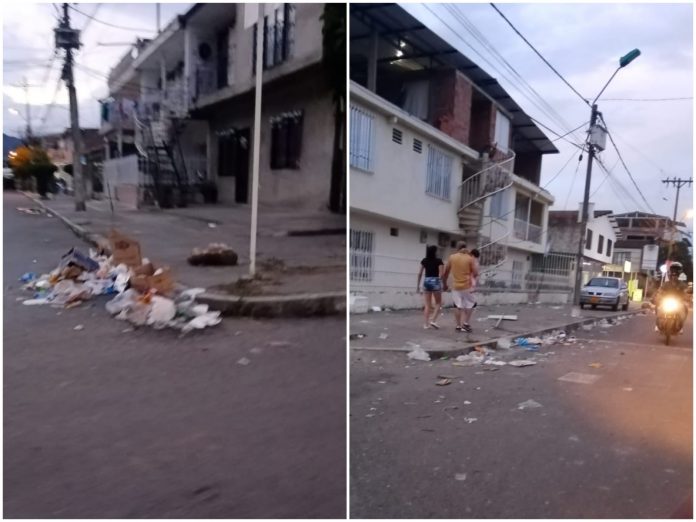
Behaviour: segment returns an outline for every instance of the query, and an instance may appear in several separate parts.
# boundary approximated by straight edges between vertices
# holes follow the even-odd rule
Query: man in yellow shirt
[[[451,272],[453,282],[452,289],[452,296],[455,307],[456,331],[472,332],[472,330],[469,324],[476,302],[475,298],[472,291],[472,280],[479,276],[477,265],[474,258],[467,249],[466,243],[460,241],[457,245],[457,252],[451,255],[448,259],[443,276],[444,290],[448,291],[448,279]]]

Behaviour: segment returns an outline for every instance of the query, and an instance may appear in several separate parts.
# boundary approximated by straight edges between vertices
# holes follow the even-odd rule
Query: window
[[[370,232],[350,229],[350,277],[351,281],[372,281],[373,275],[374,253],[374,233]]]
[[[606,255],[610,257],[611,257],[612,253],[612,247],[613,245],[612,240],[608,239],[607,242],[607,246]]]
[[[604,236],[600,234],[598,237],[597,252],[601,254],[603,252],[604,242]]]
[[[512,266],[512,281],[513,285],[521,285],[523,277],[524,267],[524,263],[521,261],[513,261]]]
[[[613,259],[613,264],[622,265],[623,265],[625,261],[631,261],[631,252],[615,252]]]
[[[392,227],[391,229],[390,227],[390,236],[397,237],[398,237],[399,233],[399,229],[397,228]]]
[[[373,115],[355,106],[351,106],[350,117],[350,166],[369,172],[373,172],[374,168],[375,138],[375,124]]]
[[[414,137],[413,144],[413,151],[414,151],[420,154],[421,152],[422,154],[422,145],[423,147],[422,141],[415,138]]]
[[[433,196],[450,201],[450,196],[451,175],[452,167],[452,157],[428,144],[427,172],[426,173],[426,193]]]
[[[498,192],[491,196],[490,203],[490,213],[491,217],[497,218],[501,218],[505,217],[506,213],[505,206],[505,195],[507,191],[503,190]]]
[[[427,243],[428,238],[428,234],[427,230],[422,229],[420,232],[420,243],[423,244]]]
[[[588,286],[600,287],[605,288],[619,288],[619,280],[612,278],[592,278],[587,285]]]
[[[303,111],[295,111],[275,116],[270,119],[271,127],[271,146],[270,163],[271,169],[299,169],[302,145],[303,117]]]
[[[494,140],[498,149],[504,152],[508,152],[510,143],[510,121],[502,112],[498,111],[496,112],[495,133]]]
[[[392,134],[392,141],[398,144],[402,144],[403,136],[403,134],[401,130],[394,128],[393,127]]]
[[[586,231],[586,239],[585,248],[586,250],[590,250],[592,246],[592,237],[593,235],[592,230],[588,229]]]
[[[268,69],[272,68],[286,61],[292,54],[294,46],[295,26],[295,5],[286,3],[274,10],[274,12],[264,17],[263,52],[263,68]],[[253,54],[252,62],[253,74],[255,73],[256,63],[256,44],[258,23],[254,25],[252,50]]]

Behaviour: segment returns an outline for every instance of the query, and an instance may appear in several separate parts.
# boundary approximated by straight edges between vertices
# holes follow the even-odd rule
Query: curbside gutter
[[[266,317],[301,317],[334,315],[345,313],[346,307],[346,292],[313,293],[289,295],[250,296],[246,297],[232,295],[209,293],[198,294],[195,301],[208,305],[214,310],[222,312],[222,315],[231,316]]]
[[[454,347],[450,349],[444,349],[420,347],[434,359],[439,359],[443,357],[454,357],[468,354],[477,347],[484,347],[494,349],[498,349],[498,342],[504,339],[510,340],[522,337],[529,337],[538,336],[555,331],[562,330],[568,333],[575,331],[585,325],[597,323],[605,317],[595,317],[584,319],[577,321],[552,326],[530,331],[525,333],[518,333],[503,335],[499,337],[478,342],[471,342]],[[413,350],[413,346],[406,346],[402,348],[388,348],[351,346],[351,349],[356,350],[376,351],[409,352]],[[647,309],[642,309],[620,313],[607,318],[608,319],[623,317],[630,317],[645,313]]]

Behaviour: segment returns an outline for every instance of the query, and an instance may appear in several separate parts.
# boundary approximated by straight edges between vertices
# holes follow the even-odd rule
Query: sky
[[[618,73],[598,104],[625,162],[648,203],[644,203],[610,144],[599,156],[612,173],[608,180],[597,164],[593,170],[591,196],[596,208],[620,212],[642,210],[672,216],[676,190],[659,181],[668,177],[692,178],[693,156],[693,100],[671,101],[616,101],[612,99],[676,98],[693,96],[693,12],[690,4],[499,4],[500,10],[584,97],[593,99],[616,68],[620,56],[637,47],[643,54]],[[403,4],[407,10],[498,79],[526,112],[562,135],[589,120],[589,108],[538,57],[488,4],[456,4],[457,17],[444,5]],[[55,60],[49,70],[53,47],[53,30],[57,22],[56,6],[48,3],[3,3],[3,131],[16,136],[25,126],[25,90],[17,85],[27,78],[32,126],[39,133],[62,131],[68,126],[67,91],[63,83],[58,84],[61,59]],[[83,47],[76,55],[76,81],[82,127],[99,126],[99,99],[107,94],[105,77],[127,50],[127,46],[102,46],[98,43],[126,43],[152,36],[156,28],[156,4],[77,4],[77,9],[96,17],[97,22],[71,10],[73,26],[84,30],[82,36]],[[544,156],[541,184],[555,196],[554,209],[577,209],[582,198],[586,160],[577,162],[579,150],[561,139],[557,141],[560,154]],[[541,102],[521,86],[463,24],[468,20],[558,114],[548,114],[540,108]],[[163,28],[178,14],[185,12],[192,4],[161,4],[161,24]],[[693,207],[693,190],[687,186],[680,191],[679,217],[684,220],[687,210]],[[576,144],[584,141],[584,128],[574,133]],[[56,92],[55,107],[47,111]],[[109,27],[104,22],[131,29]],[[552,140],[557,136],[545,131]]]
[[[63,131],[69,124],[68,95],[63,81],[58,85],[63,53],[49,67],[54,48],[53,31],[57,24],[57,7],[63,4],[19,2],[3,3],[3,132],[15,136],[24,135],[26,94],[22,86],[24,77],[31,86],[28,90],[32,127],[35,134]],[[156,4],[109,4],[81,3],[71,5],[96,19],[89,22],[87,17],[71,9],[71,26],[82,30],[81,39],[83,46],[75,55],[75,77],[81,127],[94,128],[99,126],[99,99],[107,95],[106,76],[129,49],[128,45],[100,46],[105,43],[134,43],[137,37],[147,38],[157,34]],[[161,4],[160,20],[162,30],[178,14],[182,14],[191,7],[191,3]],[[56,103],[46,116],[47,109],[57,91]],[[103,22],[119,26],[126,29],[107,26]]]
[[[618,73],[598,102],[612,136],[647,203],[639,195],[609,142],[600,157],[612,174],[609,180],[595,163],[592,174],[591,199],[596,209],[620,212],[654,210],[657,214],[673,216],[676,190],[660,182],[667,177],[691,178],[693,166],[693,99],[661,102],[616,101],[612,99],[679,98],[693,96],[693,6],[685,4],[548,4],[495,4],[514,25],[584,98],[594,99],[617,67],[620,57],[637,47],[642,55]],[[534,52],[488,3],[454,5],[450,8],[444,5],[402,4],[404,8],[498,80],[525,111],[561,135],[589,121],[590,109]],[[585,182],[586,156],[578,163],[579,150],[563,140],[553,142],[561,152],[544,156],[541,183],[555,198],[553,210],[574,210],[580,207]],[[542,103],[493,57],[493,51],[481,44],[467,27],[467,20],[555,111],[548,114],[541,110]],[[678,218],[685,219],[687,210],[693,208],[693,189],[687,185],[680,192]],[[587,125],[575,133],[575,143],[583,143]],[[545,130],[550,140],[559,137]]]

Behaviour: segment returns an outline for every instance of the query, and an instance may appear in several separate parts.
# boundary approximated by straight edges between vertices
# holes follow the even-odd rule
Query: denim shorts
[[[442,286],[440,277],[426,277],[424,280],[423,289],[424,291],[433,292],[438,291],[442,291]]]

